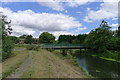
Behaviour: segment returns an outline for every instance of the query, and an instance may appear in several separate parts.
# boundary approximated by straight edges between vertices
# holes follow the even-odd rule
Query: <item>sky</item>
[[[13,30],[11,35],[14,36],[19,36],[25,34],[30,34],[34,36],[32,37],[38,38],[41,33],[44,32],[48,32],[52,34],[53,34],[57,39],[59,35],[70,35],[87,34],[92,30],[98,27],[99,27],[100,24],[102,20],[104,20],[108,22],[109,26],[113,27],[110,29],[112,30],[116,30],[118,26],[118,0],[28,0],[25,1],[21,0],[0,0],[0,12],[2,12],[2,14],[6,15],[8,19],[12,21],[11,24],[11,26]]]

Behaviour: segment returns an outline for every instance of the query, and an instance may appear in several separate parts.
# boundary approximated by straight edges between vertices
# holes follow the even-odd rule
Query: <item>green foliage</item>
[[[109,41],[108,46],[107,44],[107,49],[111,51],[119,51],[120,49],[120,37],[112,37]]]
[[[2,61],[3,61],[8,58],[12,55],[12,50],[14,46],[14,45],[12,41],[9,37],[5,37],[7,38],[3,38],[5,39],[1,42],[3,43],[2,48]]]
[[[1,14],[0,15],[0,28],[2,32],[0,35],[2,36],[2,61],[3,61],[12,55],[12,49],[14,45],[12,40],[9,38],[9,34],[13,33],[11,32],[12,30],[10,23],[11,25],[11,21],[7,21],[9,20],[6,18],[7,17]],[[1,38],[0,37],[0,39],[1,39]]]
[[[32,37],[34,36],[30,35],[23,34],[23,35],[19,37],[20,39],[25,40],[25,43],[28,44],[37,44],[38,43],[38,39]]]
[[[38,44],[38,39],[34,38],[32,40],[33,45],[34,44]]]
[[[19,38],[15,36],[9,36],[9,37],[16,45],[19,41]]]
[[[104,52],[106,53],[96,54],[92,54],[92,56],[97,56],[101,58],[112,61],[120,61],[120,51],[114,51],[116,52],[109,51]],[[107,58],[108,59],[106,59],[106,58]]]
[[[83,44],[84,41],[87,36],[86,34],[80,34],[76,36],[72,35],[60,35],[58,39],[58,42],[61,43],[70,43],[79,44]]]
[[[79,34],[79,36],[78,34],[72,42],[73,43],[79,44],[83,44],[85,39],[87,36],[87,34]]]
[[[74,36],[70,35],[60,35],[58,41],[60,43],[72,43],[72,40],[75,39],[75,36],[73,35]]]
[[[15,47],[27,47],[27,44],[15,44]]]
[[[105,52],[108,44],[109,39],[111,39],[112,35],[112,31],[110,31],[110,28],[107,23],[108,22],[102,21],[101,25],[99,26],[101,27],[96,28],[96,29],[91,31],[85,40],[85,43],[89,45],[92,49],[98,51],[99,53],[104,52]]]
[[[37,45],[27,45],[26,49],[27,47],[27,50],[34,50],[38,51],[39,50],[39,46]]]
[[[25,39],[25,43],[28,44],[32,44],[33,42],[33,40],[32,35],[27,35]]]
[[[86,51],[86,53],[91,55],[91,54],[93,55],[94,53],[94,56],[98,56],[102,58],[113,59],[117,61],[120,61],[120,41],[119,32],[118,32],[120,29],[119,27],[119,30],[114,32],[114,34],[112,34],[112,31],[111,31],[109,26],[108,26],[107,22],[103,21],[102,22],[100,26],[101,27],[96,28],[96,29],[91,31],[85,40],[85,43],[89,45],[90,46],[92,50],[90,50]],[[96,53],[100,53],[101,54],[96,54]]]
[[[72,64],[76,66],[80,66],[79,65],[77,61],[77,58],[73,57],[70,53],[69,55],[68,53],[67,58],[71,60]]]
[[[22,38],[25,39],[27,36],[28,35],[24,34],[18,38]]]
[[[55,37],[51,34],[47,32],[43,32],[39,37],[39,43],[54,43],[55,41]]]

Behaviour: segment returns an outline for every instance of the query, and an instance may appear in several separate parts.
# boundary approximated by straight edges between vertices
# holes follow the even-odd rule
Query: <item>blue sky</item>
[[[19,36],[23,34],[31,34],[35,37],[38,37],[42,32],[47,31],[53,34],[57,37],[62,34],[69,34],[73,35],[89,33],[92,29],[94,29],[99,26],[102,20],[103,20],[107,21],[112,28],[112,30],[115,30],[118,25],[118,21],[117,16],[118,12],[116,2],[92,2],[81,4],[76,3],[73,5],[69,4],[71,3],[64,4],[66,3],[62,3],[62,5],[58,4],[54,6],[52,5],[51,7],[51,3],[46,3],[48,2],[43,3],[37,2],[8,2],[6,3],[2,2],[2,4],[0,10],[1,11],[5,14],[3,15],[7,15],[9,19],[12,19],[13,23],[12,22],[13,30],[13,35]],[[23,16],[23,15],[28,14],[30,16]],[[22,18],[20,20],[20,22],[18,18]],[[23,14],[22,16],[22,12]],[[38,22],[38,26],[37,24]],[[15,21],[16,20],[18,21]]]

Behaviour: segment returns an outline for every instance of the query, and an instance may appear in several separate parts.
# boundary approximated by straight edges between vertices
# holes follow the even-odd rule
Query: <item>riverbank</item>
[[[87,55],[100,58],[100,59],[109,60],[107,61],[112,61],[120,63],[120,52],[118,51],[119,52],[115,51],[117,52],[106,51],[105,53],[99,53],[89,50],[85,51],[80,51],[82,52],[78,51],[76,52],[78,53],[82,53],[77,56],[80,56],[82,54],[83,55]]]
[[[91,56],[100,58],[105,60],[112,61],[120,63],[120,61],[114,59],[103,57],[101,57],[97,55],[94,54],[92,55]]]
[[[70,54],[73,54],[75,51],[76,50],[72,51],[74,50],[69,50],[67,51],[67,55],[65,56],[61,55],[60,52],[61,54],[60,50],[56,51],[56,50],[52,52],[55,53],[55,55],[66,61],[68,63],[74,68],[77,68],[78,70],[78,71],[82,72],[82,73],[90,78],[96,78],[94,77],[84,70],[79,64],[77,60],[77,58]]]
[[[88,55],[82,55],[78,57],[78,62],[81,67],[88,73],[96,78],[118,78],[116,79],[120,78],[120,72],[118,71],[120,66],[120,64],[119,63],[110,61],[95,57]]]

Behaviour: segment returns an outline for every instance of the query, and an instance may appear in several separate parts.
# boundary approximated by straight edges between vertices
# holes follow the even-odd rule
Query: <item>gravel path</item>
[[[22,49],[13,49],[13,51],[23,51],[27,49],[24,48]]]
[[[7,78],[20,78],[22,75],[27,69],[32,61],[33,54],[31,53],[33,52],[29,52],[29,56],[25,61],[17,70],[18,71],[14,73],[10,76]]]

